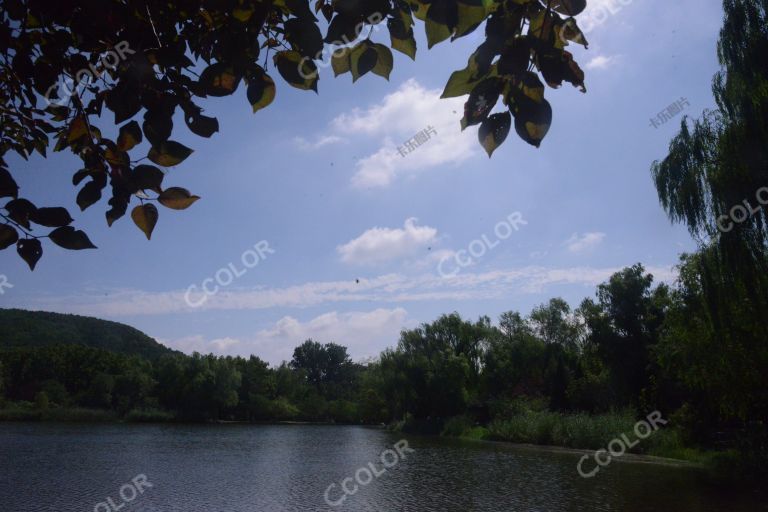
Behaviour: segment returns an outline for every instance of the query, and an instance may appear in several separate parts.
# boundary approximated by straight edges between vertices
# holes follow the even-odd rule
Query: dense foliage
[[[158,418],[258,421],[291,420],[367,423],[396,423],[425,432],[464,432],[482,424],[496,437],[527,436],[525,425],[551,441],[563,432],[536,430],[539,423],[552,426],[552,412],[573,414],[571,421],[597,429],[589,439],[594,439],[612,420],[611,411],[622,411],[620,424],[658,409],[689,443],[710,447],[749,447],[749,456],[765,460],[764,427],[757,421],[765,404],[764,377],[751,371],[748,356],[728,361],[710,353],[723,375],[713,374],[697,360],[710,319],[704,305],[696,258],[687,256],[681,261],[679,281],[673,286],[655,284],[640,264],[624,269],[599,286],[594,299],[585,299],[575,311],[559,298],[537,307],[526,317],[512,310],[501,315],[496,326],[487,316],[471,322],[454,313],[402,333],[396,347],[384,351],[376,362],[353,364],[344,346],[308,340],[295,349],[292,360],[272,368],[254,355],[249,358],[170,354],[153,359],[76,345],[10,348],[0,351],[0,389],[9,406],[35,411],[45,408],[86,407],[108,409],[129,419]],[[741,395],[728,409],[723,405],[724,393]],[[584,417],[601,413],[607,423],[590,424]],[[740,402],[753,404],[741,414],[732,414]],[[742,318],[746,331],[755,328],[754,319]]]
[[[545,83],[556,88],[566,81],[584,90],[584,74],[565,47],[570,41],[587,44],[573,17],[585,10],[587,0],[317,0],[312,9],[310,0],[141,0],[4,0],[0,22],[0,197],[11,197],[0,213],[0,250],[13,246],[33,270],[42,255],[42,237],[70,250],[95,248],[85,233],[69,225],[74,221],[65,207],[39,207],[20,193],[3,157],[11,150],[24,158],[68,149],[83,161],[72,177],[74,186],[82,185],[75,200],[82,211],[100,201],[106,189],[110,201],[105,220],[110,225],[125,215],[132,201],[140,203],[130,212],[133,220],[149,239],[160,215],[155,203],[182,211],[200,198],[180,186],[165,187],[163,170],[181,163],[194,152],[171,137],[181,120],[194,135],[211,138],[219,129],[218,119],[204,115],[200,99],[232,95],[244,81],[245,95],[255,113],[273,102],[277,89],[268,67],[269,61],[288,84],[299,89],[318,91],[319,72],[316,63],[330,56],[335,75],[350,73],[354,82],[369,72],[388,79],[394,63],[390,47],[372,40],[374,29],[387,24],[391,48],[416,58],[415,18],[423,21],[429,46],[469,35],[485,22],[485,40],[471,56],[465,69],[453,73],[445,87],[444,98],[468,95],[461,127],[479,125],[479,140],[490,155],[506,139],[513,122],[520,138],[538,147],[552,123],[552,108],[544,97]],[[500,99],[506,108],[502,113],[490,114]],[[35,230],[40,227],[56,228],[44,237]],[[328,23],[319,23],[320,12]]]
[[[670,317],[674,318],[659,360],[675,378],[684,382],[697,398],[690,403],[691,423],[699,430],[709,430],[707,423],[713,418],[747,426],[755,432],[748,452],[765,458],[768,451],[768,395],[765,391],[768,380],[768,331],[765,321],[768,314],[768,148],[768,0],[723,0],[725,16],[718,44],[718,56],[721,68],[713,81],[713,92],[718,108],[693,121],[683,120],[680,132],[671,142],[668,155],[653,166],[652,171],[661,203],[672,221],[685,224],[699,243],[698,253],[686,257]]]

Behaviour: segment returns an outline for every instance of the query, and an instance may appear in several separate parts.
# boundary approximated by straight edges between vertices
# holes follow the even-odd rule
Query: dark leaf
[[[220,62],[211,65],[203,71],[200,77],[200,84],[205,94],[212,96],[219,97],[230,95],[235,92],[242,77],[235,71],[233,66]]]
[[[139,125],[136,121],[131,121],[120,128],[117,144],[118,149],[122,151],[128,151],[134,147],[142,141],[142,134]]]
[[[199,136],[207,138],[211,137],[215,133],[219,131],[219,124],[217,118],[201,115],[203,114],[196,113],[196,114],[185,116],[185,120],[188,127],[192,132]]]
[[[319,28],[315,22],[308,18],[292,18],[284,23],[286,37],[294,49],[298,51],[304,56],[315,59],[322,52],[324,45],[322,35]]]
[[[5,205],[5,209],[9,212],[9,217],[14,221],[27,229],[30,229],[30,223],[31,217],[37,209],[31,202],[25,199],[15,199],[10,201]]]
[[[43,253],[41,242],[37,239],[22,239],[17,241],[17,251],[20,256],[29,266],[30,270],[34,271],[36,265]]]
[[[85,233],[70,226],[64,226],[56,229],[49,234],[49,238],[57,245],[65,249],[74,250],[95,249],[96,247],[91,242]]]
[[[143,131],[148,141],[153,145],[159,145],[168,140],[172,133],[173,127],[172,114],[165,109],[159,108],[158,109],[148,110],[144,116]]]
[[[103,185],[96,181],[90,181],[81,189],[77,196],[76,201],[82,211],[83,211],[101,199]]]
[[[4,225],[0,225],[0,250],[3,250],[14,244],[18,241],[18,233],[15,228],[9,225],[2,224]]]
[[[501,91],[502,83],[498,78],[488,78],[477,85],[472,91],[464,107],[464,116],[461,122],[462,130],[469,126],[475,125],[481,123],[488,115],[498,101],[498,97]]]
[[[19,188],[15,181],[12,177],[10,173],[5,169],[0,167],[0,197],[11,197],[15,198],[18,196],[18,192]]]
[[[169,167],[177,165],[185,160],[193,151],[193,150],[175,141],[167,141],[157,146],[151,148],[148,155],[149,159],[155,163],[164,167]]]
[[[503,112],[494,114],[488,117],[480,126],[478,132],[478,137],[481,144],[484,147],[490,158],[495,150],[505,141],[511,128],[511,116],[509,112]]]
[[[67,210],[62,207],[48,207],[46,208],[37,208],[30,216],[30,220],[37,224],[48,227],[59,227],[69,225],[73,220]]]
[[[131,175],[131,184],[134,190],[151,190],[160,193],[164,174],[159,168],[149,165],[138,165],[133,171]]]
[[[539,147],[542,141],[548,132],[552,122],[552,110],[550,104],[543,99],[538,103],[532,100],[524,101],[515,105],[515,109],[513,113],[515,117],[515,129],[519,136],[525,141],[534,146]]]
[[[313,90],[317,93],[317,84],[319,76],[316,66],[312,60],[302,56],[300,53],[293,51],[282,51],[275,54],[274,61],[280,75],[291,85],[297,88],[305,90]]]
[[[248,100],[252,107],[254,113],[270,105],[274,99],[276,94],[276,87],[272,78],[259,67],[258,71],[254,75],[250,77],[248,83],[247,96]]]

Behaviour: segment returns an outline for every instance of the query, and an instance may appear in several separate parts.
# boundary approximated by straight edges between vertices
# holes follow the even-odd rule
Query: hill
[[[151,359],[155,359],[163,355],[177,352],[163,345],[135,328],[120,323],[75,315],[21,310],[17,309],[0,309],[0,349],[15,347],[42,347],[57,344],[76,344],[128,355],[139,355]]]

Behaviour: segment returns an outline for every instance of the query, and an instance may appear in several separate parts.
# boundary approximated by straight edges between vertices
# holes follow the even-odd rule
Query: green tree
[[[5,0],[0,22],[0,196],[13,198],[5,204],[0,227],[0,249],[15,245],[20,255],[33,270],[43,253],[39,228],[55,228],[47,235],[53,243],[70,250],[95,248],[85,233],[70,226],[74,219],[63,207],[39,207],[20,193],[3,157],[12,150],[26,160],[34,151],[45,157],[48,151],[70,150],[83,161],[72,180],[80,188],[76,201],[81,211],[99,202],[106,189],[109,198],[105,221],[110,225],[125,215],[131,203],[137,203],[130,215],[149,239],[160,215],[154,202],[171,209],[186,209],[200,198],[181,187],[166,185],[162,169],[180,164],[194,151],[171,138],[181,119],[193,134],[209,138],[219,131],[218,119],[204,115],[200,99],[234,94],[243,82],[246,98],[254,113],[271,104],[277,91],[268,63],[294,88],[318,91],[318,63],[328,56],[326,44],[343,44],[331,59],[335,75],[350,73],[354,82],[370,72],[388,79],[394,63],[390,47],[415,59],[414,18],[423,21],[429,46],[469,35],[485,22],[485,40],[469,58],[466,68],[451,74],[442,97],[468,96],[461,128],[479,124],[479,139],[489,155],[505,140],[513,124],[524,141],[539,147],[552,122],[552,108],[544,97],[545,83],[556,89],[566,80],[584,91],[584,74],[564,47],[572,42],[587,44],[573,17],[585,10],[587,0],[430,0],[231,0],[201,3],[188,0],[148,0],[139,4],[115,0],[63,0],[53,3],[41,0]],[[387,25],[390,45],[374,42],[374,29]],[[500,97],[505,108],[502,113],[490,114]],[[58,85],[65,79],[72,84],[65,94]],[[322,13],[328,23],[319,23],[312,10]],[[155,165],[138,162],[146,157]]]
[[[654,163],[652,172],[661,203],[672,221],[685,224],[699,243],[698,253],[682,257],[679,282],[667,332],[659,352],[660,360],[667,370],[683,380],[689,392],[689,404],[697,411],[699,422],[708,422],[710,431],[716,421],[741,424],[746,432],[755,421],[763,432],[750,437],[743,452],[750,458],[758,454],[763,468],[768,456],[765,440],[768,430],[763,423],[767,412],[764,370],[768,365],[764,320],[768,315],[768,167],[768,32],[768,3],[764,0],[723,0],[724,18],[717,48],[720,71],[715,75],[712,88],[717,107],[691,123],[684,121],[678,135],[671,141],[668,154],[662,161]],[[750,439],[757,439],[762,448],[756,448]]]
[[[572,314],[570,306],[562,298],[553,298],[546,304],[535,307],[529,316],[531,327],[537,336],[549,344],[557,344],[575,352],[581,344],[581,326]]]
[[[333,343],[323,345],[310,339],[295,349],[291,363],[291,368],[303,372],[306,377],[307,383],[311,385],[318,394],[329,400],[333,400],[341,397],[352,387],[356,371],[354,366],[347,352],[347,348]]]
[[[586,344],[596,352],[609,372],[611,385],[618,400],[617,407],[631,404],[638,405],[641,392],[651,384],[651,349],[658,343],[669,302],[669,289],[663,283],[652,289],[653,276],[646,273],[643,265],[637,264],[612,275],[607,283],[599,285],[597,293],[597,303],[587,298],[580,307],[580,314],[585,320],[587,331]]]

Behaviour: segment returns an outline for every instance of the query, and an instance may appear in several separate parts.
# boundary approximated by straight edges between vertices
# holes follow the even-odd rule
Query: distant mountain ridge
[[[138,330],[125,324],[89,317],[75,315],[14,309],[0,309],[0,349],[14,347],[40,347],[58,344],[76,344],[128,355],[138,355],[151,359],[155,359],[167,354],[179,353],[165,346]]]

